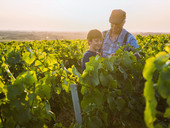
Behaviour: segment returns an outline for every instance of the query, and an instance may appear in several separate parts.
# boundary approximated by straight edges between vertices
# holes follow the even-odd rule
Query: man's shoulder
[[[125,29],[123,29],[123,33],[128,36],[126,37],[131,40],[131,39],[135,39],[135,38],[132,33],[131,33]]]
[[[130,36],[132,34],[130,32],[123,28],[121,33],[122,35],[126,35]]]
[[[129,33],[128,38],[131,40],[136,40],[132,33]]]

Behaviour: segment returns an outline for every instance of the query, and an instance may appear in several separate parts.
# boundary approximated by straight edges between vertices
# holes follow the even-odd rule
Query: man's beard
[[[121,33],[122,29],[122,27],[115,27],[113,30],[111,27],[111,33],[114,34],[118,34],[119,35]]]

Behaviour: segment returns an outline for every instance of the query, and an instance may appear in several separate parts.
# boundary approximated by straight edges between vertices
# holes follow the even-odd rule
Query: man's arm
[[[132,34],[130,34],[128,41],[127,39],[127,43],[128,43],[135,48],[135,49],[139,47],[138,43],[137,45],[137,40],[135,38]],[[137,52],[135,52],[134,55],[136,56],[137,60],[138,62],[140,58],[140,54]],[[129,50],[130,50],[129,46],[128,49]]]
[[[127,40],[127,44],[129,44],[136,49],[137,48],[140,46],[137,44],[137,41],[134,36],[130,33]],[[130,47],[128,47],[128,50],[130,50]]]

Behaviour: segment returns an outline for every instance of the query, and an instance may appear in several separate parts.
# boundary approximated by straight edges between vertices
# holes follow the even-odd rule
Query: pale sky
[[[127,17],[126,22],[124,28],[131,32],[170,32],[170,0],[0,0],[0,30],[22,30],[45,31],[59,31],[66,32],[77,31],[86,32],[92,29],[98,29],[102,31],[110,28],[109,19],[110,14],[113,9],[121,9],[127,12]]]

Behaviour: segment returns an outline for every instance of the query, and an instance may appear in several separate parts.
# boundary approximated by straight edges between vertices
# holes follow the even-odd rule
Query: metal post
[[[80,107],[78,94],[77,91],[77,85],[76,84],[72,84],[70,85],[71,89],[71,92],[72,98],[74,109],[75,114],[76,122],[80,124],[82,123],[82,119]]]

